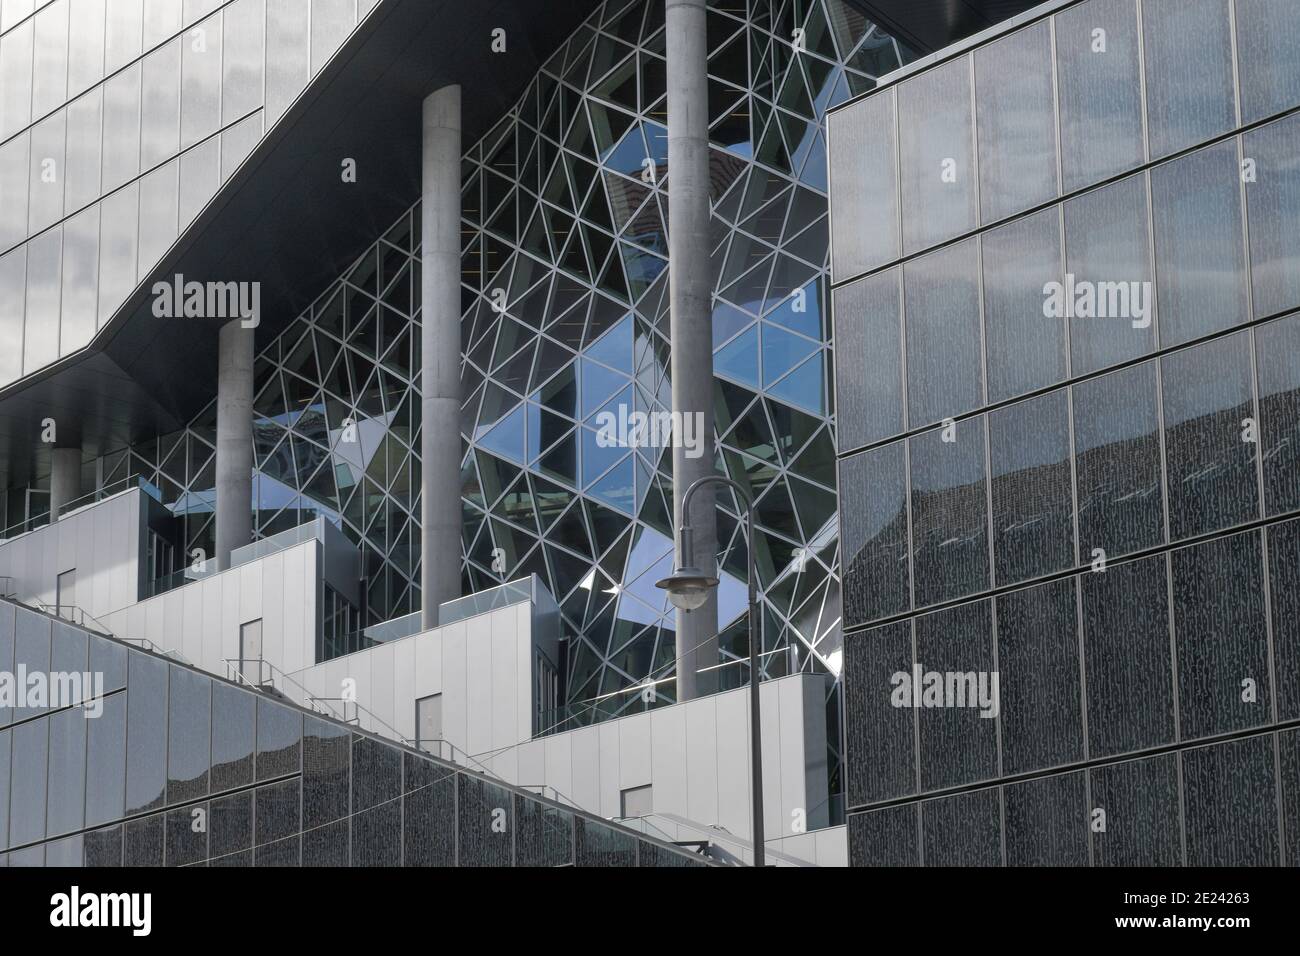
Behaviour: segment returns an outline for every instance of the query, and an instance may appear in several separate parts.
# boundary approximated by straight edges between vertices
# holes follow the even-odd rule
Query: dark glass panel
[[[1142,10],[1148,129],[1151,156],[1155,158],[1201,143],[1235,126],[1234,71],[1229,4],[1222,0],[1144,0]]]
[[[81,829],[84,824],[84,812],[86,796],[86,757],[87,725],[100,718],[91,718],[88,712],[79,706],[52,715],[49,719],[49,785],[47,815],[47,833],[52,836]]]
[[[517,825],[516,842],[516,865],[523,867],[552,867],[573,864],[574,819],[572,814],[515,793],[514,802]]]
[[[1256,328],[1255,345],[1260,405],[1259,444],[1264,474],[1264,497],[1267,515],[1300,510],[1300,316],[1293,316]]]
[[[992,483],[992,513],[996,584],[1001,586],[1045,575],[1074,565],[1073,501],[1067,392],[1059,390],[991,412],[988,418]]]
[[[1176,540],[1245,522],[1259,516],[1259,490],[1256,463],[1258,443],[1245,441],[1246,418],[1254,418],[1248,333],[1241,333],[1163,357],[1161,365],[1164,397],[1164,416],[1171,539]]]
[[[836,363],[837,407],[839,411],[838,442],[840,449],[851,449],[895,435],[903,430],[902,333],[899,270],[892,269],[833,291]]]
[[[9,811],[9,846],[17,846],[44,839],[46,835],[48,736],[49,718],[31,721],[14,727],[11,732],[12,761],[10,770]]]
[[[212,800],[209,806],[210,858],[214,865],[221,861],[235,857],[252,847],[253,829],[253,792],[247,791]]]
[[[253,782],[253,765],[256,707],[257,698],[253,694],[220,682],[214,682],[212,705],[212,792],[217,793]]]
[[[165,814],[158,813],[125,823],[125,834],[124,865],[128,867],[160,867],[164,865],[165,841]]]
[[[258,788],[255,792],[255,820],[254,847],[260,847],[284,838],[301,830],[301,788],[299,779],[292,779]]]
[[[845,624],[851,627],[907,609],[911,604],[908,564],[908,525],[904,443],[900,442],[841,460],[839,468],[841,539],[845,565],[843,580]]]
[[[204,803],[170,810],[166,814],[166,865],[174,867],[193,865],[206,861],[208,857],[208,844],[210,824],[208,804]]]
[[[575,865],[581,867],[628,867],[636,865],[636,838],[630,834],[622,832],[578,816],[575,820]]]
[[[126,813],[131,814],[161,807],[164,801],[167,768],[168,663],[145,654],[129,652],[129,684],[127,692],[127,736]],[[128,832],[128,854],[131,836]]]
[[[915,713],[911,706],[895,707],[891,695],[897,683],[895,674],[911,675],[913,660],[911,623],[904,621],[857,634],[845,635],[843,683],[844,689],[846,756],[849,806],[857,806],[916,792],[915,747]]]
[[[990,601],[980,601],[918,617],[915,621],[916,647],[916,668],[922,675],[921,688],[912,687],[914,702],[919,696],[921,705],[917,711],[922,791],[927,791],[991,778],[997,775],[997,705],[993,690],[994,658]],[[937,689],[938,697],[929,696]]]
[[[1278,720],[1300,719],[1300,521],[1293,520],[1266,529],[1273,636],[1273,646]]]
[[[123,863],[123,825],[117,825],[103,829],[89,832],[84,835],[83,847],[84,855],[84,866],[91,867],[120,868]]]
[[[977,408],[983,397],[977,243],[973,238],[911,261],[903,267],[904,277],[908,412],[909,428],[917,428]]]
[[[1081,575],[1086,673],[1089,757],[1107,756],[1172,742],[1174,735],[1167,573],[1164,555],[1108,567],[1104,572],[1091,572]]]
[[[986,493],[985,430],[982,416],[925,433],[910,440],[912,532],[916,606],[921,607],[988,588],[989,580],[988,504]]]
[[[353,865],[361,867],[396,867],[402,864],[402,809],[400,800],[394,800],[357,813],[352,818],[352,855]]]
[[[1020,773],[1073,762],[1083,757],[1080,648],[1074,578],[1004,594],[996,599],[999,684],[1003,774]]]
[[[1002,864],[1000,808],[998,788],[991,788],[939,799],[924,801],[921,805],[923,864],[927,867],[983,866],[998,866]]]
[[[458,802],[457,806],[459,847],[457,860],[459,866],[512,866],[511,802],[510,793],[503,788],[462,773],[458,778]]]
[[[329,722],[309,717],[305,720],[303,762],[303,808],[304,828],[309,830],[344,818],[349,812],[349,802],[352,735],[348,729]]]
[[[212,680],[186,668],[172,665],[169,709],[168,784],[168,803],[188,801],[209,794]]]
[[[1128,761],[1096,767],[1089,771],[1091,790],[1090,825],[1098,809],[1105,812],[1105,830],[1092,830],[1094,864],[1100,866],[1175,866],[1181,864],[1180,803],[1176,769],[1177,756],[1170,754],[1142,760]]]
[[[29,675],[37,672],[48,675],[51,661],[51,621],[49,617],[17,607],[16,611],[15,630],[15,651],[14,668],[15,672],[24,667]],[[48,710],[46,706],[20,706],[14,708],[13,721],[23,720]]]
[[[1109,559],[1159,544],[1164,540],[1164,517],[1155,364],[1146,363],[1073,386],[1074,430],[1078,508],[1080,560],[1091,565],[1099,548]]]
[[[1051,776],[1005,787],[1003,791],[1005,823],[1006,860],[1007,866],[1087,866],[1089,862],[1087,805],[1084,772]]]
[[[126,729],[127,695],[119,693],[106,698],[101,716],[88,722],[86,785],[86,825],[93,826],[121,818],[124,814],[126,763]]]
[[[352,734],[352,812],[357,812],[397,801],[401,794],[402,780],[402,754],[396,748],[359,734]]]
[[[847,818],[847,832],[849,864],[854,867],[880,866],[885,867],[919,866],[918,823],[919,804],[905,804],[876,811],[850,814]]]
[[[403,828],[404,846],[404,862],[406,866],[453,866],[456,854],[456,772],[411,754],[404,754],[405,768]]]
[[[259,782],[274,777],[300,771],[301,742],[303,723],[302,712],[273,703],[260,696],[257,701],[257,739],[256,778]]]
[[[1183,777],[1187,866],[1275,866],[1279,861],[1279,830],[1278,799],[1272,735],[1261,735],[1206,747],[1191,749],[1181,754]]]

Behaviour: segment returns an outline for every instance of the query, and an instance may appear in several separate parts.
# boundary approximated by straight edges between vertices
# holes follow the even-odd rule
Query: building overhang
[[[1043,0],[855,0],[856,4],[885,31],[904,43],[918,54],[927,55],[1041,4]]]
[[[473,144],[507,113],[544,62],[598,5],[598,0],[481,0],[382,0],[98,334],[88,347],[0,390],[0,487],[26,483],[48,468],[48,449],[41,443],[42,423],[51,418],[60,424],[59,444],[79,443],[89,456],[125,446],[134,440],[180,428],[215,397],[217,335],[223,320],[154,317],[152,287],[181,274],[189,281],[260,282],[261,321],[256,334],[259,349],[272,341],[420,196],[422,100],[448,82],[462,84],[464,141]],[[492,52],[493,30],[505,30],[506,53]],[[356,182],[344,182],[343,160],[356,160]]]

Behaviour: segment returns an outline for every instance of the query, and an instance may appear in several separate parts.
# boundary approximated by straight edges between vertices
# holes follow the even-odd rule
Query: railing
[[[203,565],[204,570],[196,571],[192,565],[182,570],[153,580],[147,586],[145,598],[151,598],[169,592],[190,583],[209,577],[216,573],[215,561],[205,561]]]
[[[8,576],[0,576],[0,598],[12,599],[17,597],[17,591],[15,579]]]
[[[162,503],[162,491],[148,482],[139,474],[111,483],[96,491],[65,503],[60,507],[58,517],[65,517],[81,509],[134,489],[138,488],[156,500]],[[5,541],[31,532],[47,526],[51,523],[49,511],[32,517],[0,531],[0,541]]]
[[[68,622],[84,629],[92,631],[108,637],[116,637],[107,626],[78,606],[65,604],[49,605],[38,602],[30,602],[28,606],[41,612]],[[153,645],[143,642],[149,649],[153,649]]]
[[[285,550],[311,540],[324,541],[325,532],[323,526],[325,517],[319,515],[308,522],[233,550],[231,554],[230,568],[234,568]]]
[[[306,687],[270,662],[262,658],[236,658],[224,660],[227,679],[259,691],[269,688],[279,693],[284,693],[283,689],[276,684],[277,680],[296,689],[305,705],[314,711],[323,715],[347,723],[345,717],[332,708],[322,709],[314,705],[318,702],[326,703],[328,699],[314,697]]]
[[[537,587],[537,575],[530,576],[513,581],[442,604],[438,610],[438,626],[444,626],[489,611],[536,599]]]

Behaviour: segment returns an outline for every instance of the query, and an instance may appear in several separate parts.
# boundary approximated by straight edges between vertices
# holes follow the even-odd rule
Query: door
[[[56,615],[65,619],[75,622],[74,617],[77,608],[76,599],[76,568],[58,574],[56,581]]]
[[[451,759],[451,754],[440,754],[442,735],[442,694],[436,694],[416,701],[416,727],[417,747]]]
[[[240,672],[250,683],[261,684],[265,682],[266,677],[263,673],[262,648],[262,620],[258,619],[241,625],[240,642]]]

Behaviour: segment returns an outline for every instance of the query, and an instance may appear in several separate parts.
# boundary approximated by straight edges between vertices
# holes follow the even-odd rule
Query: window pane
[[[1296,114],[1249,133],[1244,136],[1244,156],[1255,161],[1257,172],[1256,181],[1246,184],[1255,316],[1261,317],[1295,308],[1300,301],[1300,250],[1295,241],[1295,223],[1300,220],[1300,114]]]
[[[49,783],[47,817],[47,834],[53,836],[77,830],[83,826],[85,801],[87,724],[98,718],[88,716],[92,713],[81,707],[73,707],[50,717],[49,764]]]
[[[981,601],[919,617],[915,620],[916,664],[922,674],[975,673],[975,686],[964,685],[962,706],[921,707],[916,711],[921,769],[921,789],[927,791],[991,778],[997,775],[997,720],[983,715],[996,712],[990,677],[994,668],[991,602]],[[928,678],[923,677],[923,691]]]
[[[310,829],[324,825],[347,816],[349,807],[351,732],[333,724],[312,718],[305,718],[303,768],[303,801],[304,827]]]
[[[204,862],[208,854],[209,827],[206,823],[196,830],[196,824],[201,816],[206,822],[209,804],[203,803],[169,811],[166,815],[166,866],[186,866]]]
[[[633,836],[580,817],[575,819],[576,865],[580,867],[630,867],[636,865],[636,840]]]
[[[455,824],[456,775],[453,770],[409,754],[405,755],[403,813],[404,862],[406,866],[453,866],[456,851]]]
[[[1270,720],[1271,696],[1260,532],[1248,532],[1172,552],[1175,629],[1177,640],[1180,720],[1183,739],[1192,739],[1260,725]],[[1245,682],[1251,681],[1249,694]]]
[[[1065,764],[1083,758],[1083,744],[1080,679],[1081,665],[1074,578],[1016,591],[997,597],[998,660],[1003,774],[1014,774]]]
[[[837,408],[841,410],[838,440],[840,449],[851,449],[897,434],[903,430],[902,387],[902,357],[899,270],[893,269],[835,290],[833,294],[835,322]]]
[[[1300,521],[1293,520],[1267,529],[1269,571],[1278,720],[1285,721],[1300,718]]]
[[[140,182],[140,219],[138,277],[142,281],[159,261],[175,240],[177,235],[179,162],[174,160],[161,168],[143,177]]]
[[[1057,196],[1056,124],[1049,22],[1044,21],[980,48],[975,54],[975,60],[982,222],[993,222]]]
[[[181,124],[180,145],[183,150],[217,131],[221,118],[222,44],[222,16],[218,14],[187,30],[182,39],[181,97]]]
[[[985,318],[989,400],[995,403],[1066,379],[1066,319],[1044,316],[1044,285],[1061,281],[1061,241],[1059,208],[1052,208],[992,230],[982,237]]]
[[[1182,756],[1187,866],[1276,866],[1279,861],[1277,783],[1271,734],[1186,751]]]
[[[1166,755],[1148,759],[1116,763],[1089,770],[1093,806],[1106,809],[1107,830],[1092,835],[1094,864],[1102,866],[1177,866],[1182,862],[1178,788],[1175,755]]]
[[[458,866],[512,866],[511,802],[510,793],[503,788],[466,775],[459,775],[457,802],[459,850]],[[577,859],[583,859],[580,845]]]
[[[976,408],[983,399],[982,383],[978,272],[976,240],[971,239],[905,264],[904,268],[909,424],[913,429]]]
[[[985,432],[983,417],[957,423],[950,429],[937,429],[910,440],[913,555],[916,605],[921,607],[988,588],[989,566],[986,487]],[[945,432],[953,439],[944,441]]]
[[[141,78],[140,65],[134,65],[109,79],[104,85],[103,146],[103,168],[102,175],[103,191],[107,193],[137,176],[139,172],[140,134]]]
[[[253,833],[253,793],[247,791],[211,801],[209,820],[209,854],[213,862],[230,860],[242,851],[251,850]]]
[[[1067,277],[1074,277],[1064,296],[1070,321],[1074,375],[1086,374],[1145,354],[1153,350],[1154,315],[1145,176],[1137,175],[1065,203],[1065,216]]]
[[[67,97],[69,13],[68,0],[56,0],[38,13],[34,20],[34,50],[32,100],[32,116],[42,116],[66,102]]]
[[[1164,520],[1155,365],[1149,362],[1074,386],[1075,451],[1079,523],[1080,559],[1090,563],[1100,548],[1107,557],[1115,557],[1158,544],[1164,540]]]
[[[1064,190],[1068,192],[1090,185],[1141,163],[1144,157],[1136,11],[1134,0],[1093,0],[1062,12],[1056,18],[1056,39]]]
[[[89,867],[107,867],[118,868],[122,866],[123,856],[123,827],[119,825],[84,834],[84,866]]]
[[[356,8],[355,0],[314,0],[311,12],[311,62],[313,75],[320,70],[345,39],[355,24]]]
[[[268,125],[275,123],[306,85],[309,75],[309,38],[308,31],[309,15],[308,0],[278,0],[267,5],[266,13],[266,109]]]
[[[1177,345],[1209,333],[1241,324],[1248,319],[1246,269],[1241,210],[1240,171],[1236,141],[1230,140],[1152,170],[1152,194],[1158,286],[1160,338],[1163,346]]]
[[[0,218],[0,248],[8,248],[28,238],[28,210],[30,175],[30,133],[23,133],[0,146],[0,201],[6,211]],[[0,302],[11,302],[12,298],[7,294]],[[16,259],[12,253],[8,258],[11,262]]]
[[[1295,70],[1295,64],[1300,61],[1300,23],[1296,20],[1293,0],[1239,0],[1236,5],[1236,22],[1241,93],[1242,122],[1246,125],[1300,103],[1300,71]]]
[[[1270,516],[1300,508],[1300,316],[1293,316],[1258,328],[1255,332],[1260,401],[1260,428],[1259,445],[1263,464],[1266,511]]]
[[[50,669],[51,621],[45,616],[16,607],[15,634],[15,671],[25,666],[27,673],[48,673]],[[47,711],[47,706],[16,706],[13,718],[16,722]]]
[[[1254,416],[1248,334],[1241,333],[1163,357],[1162,363],[1171,538],[1176,540],[1257,518],[1259,511],[1256,457],[1257,443],[1243,440],[1244,420]]]
[[[96,326],[100,215],[100,206],[93,206],[65,223],[63,228],[62,315],[59,331],[59,355],[63,356],[87,345],[94,335]]]
[[[517,860],[516,865],[522,867],[553,867],[573,864],[573,815],[558,808],[515,794],[515,817],[517,822],[516,847]]]
[[[297,710],[271,703],[264,698],[257,697],[257,739],[256,780],[261,781],[274,777],[299,771],[303,715]]]
[[[0,140],[6,139],[31,123],[32,70],[33,66],[33,21],[29,20],[0,37]]]
[[[90,665],[92,672],[103,674],[103,691],[107,693],[125,688],[127,679],[127,650],[120,644],[92,636],[89,643]]]
[[[993,529],[996,583],[1000,586],[1052,573],[1075,564],[1068,401],[1066,390],[1060,390],[992,412],[989,417],[992,487]]]
[[[895,674],[913,674],[912,629],[910,622],[904,621],[845,637],[844,669],[846,764],[849,776],[848,799],[850,805],[858,805],[902,796],[916,792],[914,709],[892,705],[891,694],[898,686]]]
[[[168,764],[168,803],[188,801],[209,794],[210,739],[212,680],[188,669],[172,665],[171,672]]]
[[[124,851],[125,867],[160,867],[164,864],[165,854],[165,822],[163,814],[155,814],[144,818],[127,822],[125,826]]]
[[[22,335],[25,307],[25,288],[27,251],[25,247],[21,247],[0,258],[0,384],[7,384],[21,377]]]
[[[855,103],[830,117],[829,163],[836,200],[831,216],[834,275],[837,280],[853,276],[896,259],[899,254],[899,234],[894,104],[895,92],[891,89]],[[872,228],[863,228],[864,223],[879,224]]]
[[[99,326],[103,326],[122,304],[134,286],[136,273],[139,201],[139,186],[133,184],[108,197],[101,204],[101,225],[99,303]]]
[[[952,62],[917,75],[898,86],[904,253],[911,254],[975,228],[977,220],[969,57],[960,57]]]
[[[101,147],[103,90],[101,86],[81,97],[69,106],[67,112],[67,142],[66,159],[63,171],[66,211],[72,212],[82,208],[100,196]]]
[[[127,734],[130,746],[127,752],[127,789],[126,810],[129,815],[163,806],[166,781],[168,691],[168,666],[164,661],[132,651],[129,655],[129,668]]]
[[[1089,862],[1089,832],[1080,823],[1088,814],[1085,773],[1077,772],[1033,780],[1005,787],[1003,791],[1006,862],[1007,866],[1087,866]]]
[[[1233,128],[1235,119],[1233,63],[1228,0],[1144,0],[1142,9],[1146,74],[1148,126],[1152,159],[1161,157],[1204,141]]]
[[[871,812],[850,814],[847,818],[847,840],[850,866],[919,866],[919,804],[909,804]]]
[[[991,788],[925,802],[920,807],[924,861],[927,867],[970,866],[998,866],[1002,864],[1002,835],[999,792]]]
[[[107,0],[106,25],[106,46],[105,65],[106,73],[111,74],[125,64],[137,58],[141,54],[143,8],[143,0]]]
[[[9,846],[16,846],[44,839],[46,835],[46,804],[49,719],[34,720],[14,727],[12,731],[12,764],[10,774],[10,819]]]
[[[66,129],[66,111],[61,110],[34,126],[31,133],[29,221],[29,234],[37,234],[63,217],[64,174]]]
[[[182,6],[173,0],[144,0],[144,48],[148,49],[179,31],[181,27]]]
[[[841,532],[845,566],[843,581],[845,624],[850,627],[905,610],[910,606],[908,563],[907,489],[905,475],[905,444],[900,442],[844,459],[840,462]]]
[[[1114,755],[1171,742],[1174,738],[1168,595],[1165,557],[1159,556],[1108,567],[1104,573],[1086,573],[1081,576],[1085,651],[1089,752],[1091,757]]]
[[[0,601],[0,672],[14,673],[14,606]],[[13,707],[11,703],[0,702],[0,727],[7,726],[13,719]],[[0,838],[3,837],[4,828],[0,827]]]
[[[30,242],[28,249],[27,301],[24,342],[24,372],[29,374],[55,360],[58,355],[58,343],[61,281],[62,229],[56,226]]]
[[[102,80],[104,75],[105,35],[105,0],[70,0],[69,70],[68,83],[70,96],[75,96]]]
[[[180,40],[169,43],[145,58],[143,62],[143,84],[141,122],[141,170],[146,170],[176,154],[179,148],[180,68],[181,51]]]
[[[86,825],[93,826],[123,817],[126,758],[126,694],[116,694],[105,699],[103,714],[89,723],[87,749]]]
[[[11,765],[12,731],[6,728],[0,732],[0,794],[4,795],[0,800],[0,850],[6,849],[10,845],[8,841],[9,827],[9,806],[11,791],[11,780],[10,771]]]
[[[221,683],[213,683],[212,759],[212,792],[217,793],[253,782],[253,758],[256,697],[252,694]]]
[[[224,10],[223,76],[221,91],[222,105],[222,125],[229,125],[261,105],[264,62],[265,0],[237,0]]]
[[[297,833],[301,830],[300,803],[300,779],[294,778],[275,784],[258,788],[255,792],[255,846],[263,846]]]

